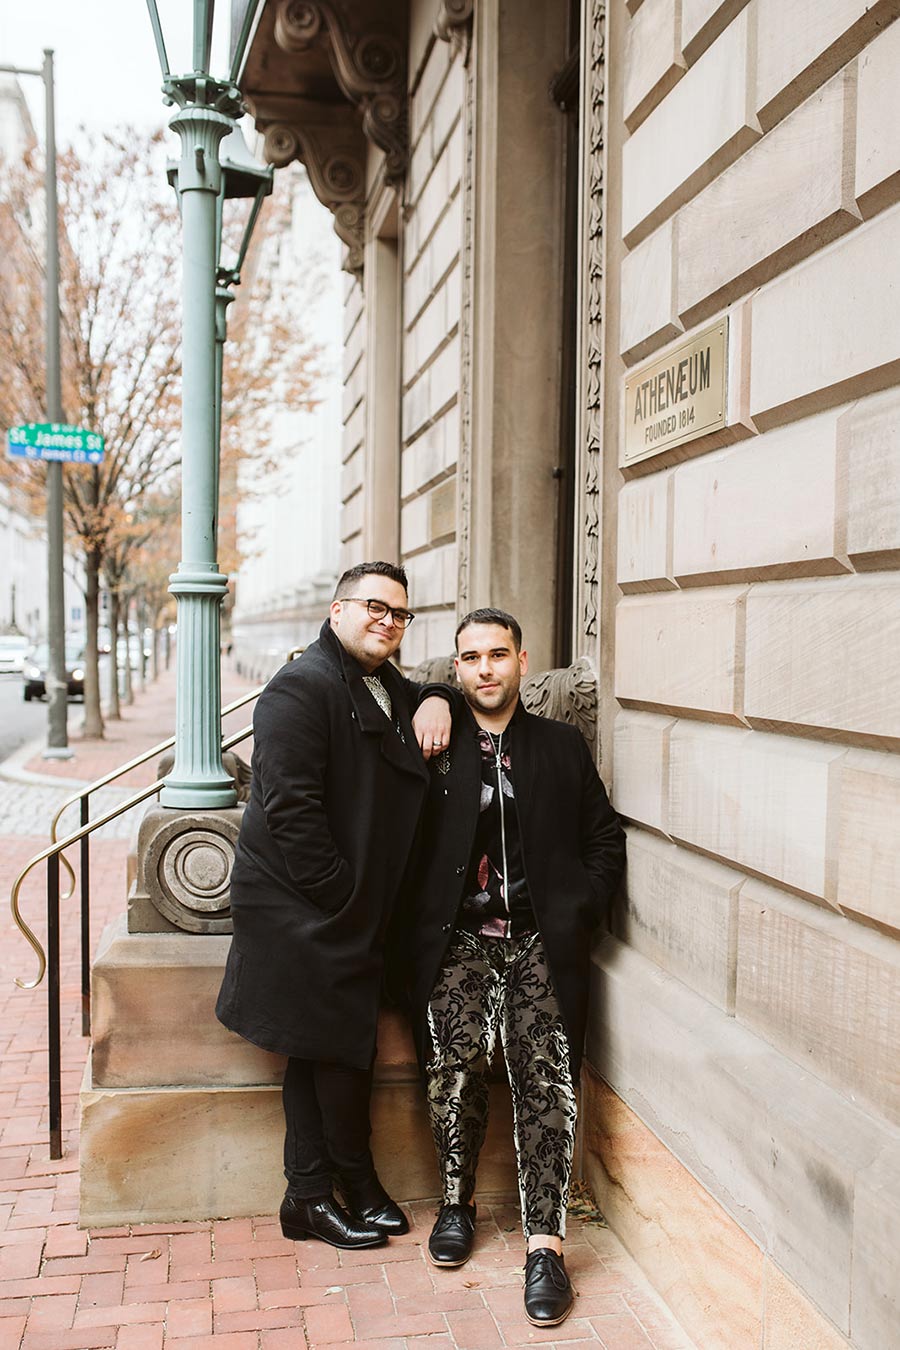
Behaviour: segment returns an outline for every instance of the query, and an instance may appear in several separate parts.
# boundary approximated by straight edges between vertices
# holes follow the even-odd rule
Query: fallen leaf
[[[470,1281],[468,1282],[464,1282],[464,1287],[468,1289],[480,1287],[480,1281]]]
[[[154,1249],[140,1255],[139,1260],[142,1261],[154,1260],[160,1258],[161,1254],[161,1249]]]

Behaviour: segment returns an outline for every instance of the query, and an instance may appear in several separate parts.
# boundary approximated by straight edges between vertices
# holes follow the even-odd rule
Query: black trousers
[[[371,1129],[369,1112],[372,1070],[362,1070],[335,1063],[289,1058],[283,1086],[283,1102],[286,1125],[284,1168],[289,1191],[298,1198],[307,1199],[331,1194],[335,1180],[351,1183],[366,1181],[375,1174],[369,1144]]]

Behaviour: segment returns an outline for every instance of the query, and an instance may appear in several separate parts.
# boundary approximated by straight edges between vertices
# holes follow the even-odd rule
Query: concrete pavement
[[[566,1254],[578,1293],[575,1310],[563,1326],[543,1333],[526,1322],[521,1312],[523,1244],[514,1207],[487,1207],[480,1212],[475,1255],[460,1271],[434,1271],[422,1247],[432,1220],[432,1205],[415,1204],[412,1233],[375,1252],[341,1253],[318,1243],[285,1242],[272,1216],[194,1224],[146,1225],[84,1232],[77,1227],[78,1095],[87,1047],[80,1034],[77,910],[64,905],[62,944],[63,1112],[65,1158],[55,1163],[47,1158],[45,989],[18,990],[13,976],[33,977],[35,960],[3,907],[0,929],[0,1350],[302,1350],[353,1345],[358,1350],[491,1350],[492,1346],[565,1346],[573,1350],[689,1350],[691,1345],[646,1283],[634,1263],[608,1229],[572,1219]],[[169,672],[142,694],[100,744],[73,739],[76,757],[63,764],[41,762],[37,748],[5,767],[0,782],[0,885],[4,896],[24,861],[46,844],[51,811],[73,790],[69,784],[91,780],[165,737],[174,722],[174,672]],[[95,943],[104,925],[123,908],[127,823],[97,839],[92,848],[92,929]],[[40,869],[23,888],[24,914],[41,937],[44,877]],[[155,762],[130,773],[126,787],[154,780]],[[227,675],[225,701],[249,686]],[[246,709],[230,718],[234,728],[250,720]],[[121,800],[125,787],[104,789],[110,800]],[[94,810],[107,802],[98,792]]]

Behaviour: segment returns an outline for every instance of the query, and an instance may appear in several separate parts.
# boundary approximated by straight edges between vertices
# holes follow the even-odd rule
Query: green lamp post
[[[164,98],[179,109],[169,125],[178,133],[182,150],[176,177],[183,228],[182,515],[182,558],[168,588],[177,600],[178,633],[174,764],[160,795],[161,806],[186,809],[230,807],[237,801],[234,785],[221,760],[220,606],[227,589],[227,578],[219,572],[216,556],[218,505],[216,278],[223,186],[220,146],[242,111],[241,94],[235,83],[259,6],[248,5],[235,47],[229,77],[218,80],[209,74],[214,0],[193,0],[192,71],[183,75],[171,75],[156,0],[147,1],[162,72]]]
[[[216,428],[215,435],[217,476],[220,457],[224,346],[227,339],[227,309],[234,299],[233,288],[240,284],[243,268],[263,202],[273,189],[274,170],[271,165],[262,165],[252,155],[239,126],[235,125],[221,143],[219,156],[222,173],[220,190],[217,199],[216,231],[217,255],[215,302],[216,364]],[[244,219],[240,240],[232,266],[226,266],[222,260],[224,202],[240,199],[248,203],[249,209]],[[179,161],[169,161],[167,168],[168,180],[177,194],[179,188]],[[215,495],[218,502],[218,476]]]

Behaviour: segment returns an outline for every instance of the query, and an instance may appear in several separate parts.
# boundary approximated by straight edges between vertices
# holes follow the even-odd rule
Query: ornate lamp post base
[[[221,701],[220,640],[220,606],[227,589],[227,577],[217,572],[191,572],[186,570],[175,573],[170,581],[170,592],[176,596],[178,618],[176,748],[175,762],[160,795],[160,806],[172,808],[218,808],[235,806],[236,796],[233,780],[222,764],[219,712]]]

